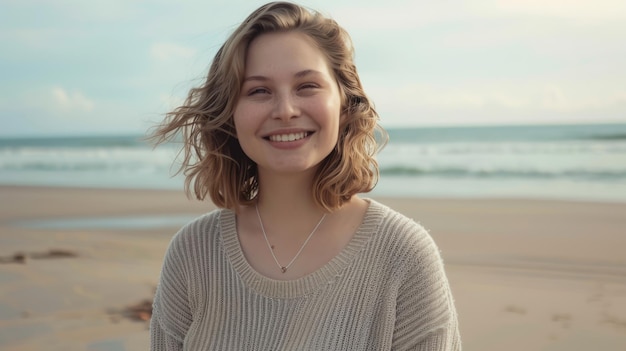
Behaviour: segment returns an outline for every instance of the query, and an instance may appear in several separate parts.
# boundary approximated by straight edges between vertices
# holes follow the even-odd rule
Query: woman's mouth
[[[297,133],[293,133],[277,134],[268,136],[267,139],[273,142],[290,142],[298,140],[303,139],[313,133],[309,132],[295,132]]]

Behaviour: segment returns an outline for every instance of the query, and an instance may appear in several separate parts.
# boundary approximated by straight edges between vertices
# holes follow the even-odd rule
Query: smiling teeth
[[[297,140],[305,138],[308,134],[305,132],[301,132],[297,133],[293,133],[277,135],[273,135],[269,136],[269,140],[276,142],[288,142]]]

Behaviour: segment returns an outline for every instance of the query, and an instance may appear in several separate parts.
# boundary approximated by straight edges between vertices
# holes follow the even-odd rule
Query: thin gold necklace
[[[289,263],[285,266],[280,264],[268,239],[260,214],[258,207],[258,203],[255,206],[257,214],[263,235],[266,243],[275,262],[278,266],[281,269],[282,273],[286,273],[288,269],[295,261],[299,256],[318,228],[324,220],[326,216],[326,213],[324,213],[320,220],[312,231],[302,245],[299,250]]]

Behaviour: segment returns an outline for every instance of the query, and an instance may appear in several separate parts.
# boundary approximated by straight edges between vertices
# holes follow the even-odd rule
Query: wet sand
[[[494,199],[490,200],[375,198],[422,223],[429,230],[441,249],[457,306],[465,350],[626,350],[626,204]],[[149,343],[148,325],[149,303],[158,278],[162,257],[169,240],[184,221],[213,209],[211,204],[188,200],[182,193],[173,191],[117,190],[29,187],[0,187],[0,350],[147,350]]]

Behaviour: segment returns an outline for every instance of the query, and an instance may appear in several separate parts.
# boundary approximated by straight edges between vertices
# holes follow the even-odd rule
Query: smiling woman
[[[263,34],[250,43],[247,53],[245,75],[242,92],[233,115],[238,139],[243,150],[257,165],[260,179],[278,178],[282,175],[293,177],[293,172],[308,173],[312,179],[316,165],[329,155],[337,143],[341,110],[341,98],[338,85],[326,59],[315,43],[304,34],[294,32]]]
[[[198,200],[208,195],[219,208],[187,224],[174,236],[165,256],[151,321],[152,350],[461,350],[456,311],[438,249],[427,232],[414,221],[373,200],[357,196],[374,188],[378,175],[378,165],[373,156],[379,148],[376,137],[378,116],[362,87],[353,60],[350,36],[335,21],[293,3],[277,2],[259,7],[238,27],[216,54],[204,85],[192,90],[184,104],[169,114],[153,136],[161,142],[182,133],[185,147],[182,167],[189,192],[191,184]]]
[[[181,132],[186,142],[180,170],[186,174],[186,190],[202,200],[208,195],[216,205],[231,208],[243,204],[254,205],[258,194],[258,166],[243,150],[237,135],[234,112],[270,96],[268,87],[258,84],[283,79],[281,90],[272,92],[281,104],[272,113],[283,113],[279,109],[295,107],[288,103],[294,98],[309,101],[316,99],[324,104],[339,104],[340,122],[341,133],[337,133],[337,143],[328,156],[320,163],[313,180],[313,200],[323,208],[329,210],[339,207],[354,194],[371,191],[377,181],[378,169],[374,155],[379,148],[374,133],[380,130],[380,140],[386,141],[386,134],[377,124],[378,116],[362,87],[353,59],[353,48],[349,35],[331,19],[323,19],[327,23],[321,24],[322,15],[313,16],[305,8],[297,7],[298,15],[288,14],[285,8],[277,9],[283,17],[277,18],[270,16],[255,24],[244,22],[240,32],[235,32],[217,52],[204,85],[191,90],[184,104],[168,114],[167,119],[152,135],[159,143],[174,137]],[[289,45],[284,47],[275,39],[272,47],[288,57],[272,56],[273,60],[282,59],[281,64],[289,64],[289,69],[283,72],[278,64],[256,57],[251,61],[248,45],[253,46],[260,55],[272,55],[272,49],[261,50],[263,45],[256,45],[261,41],[269,43],[269,38],[289,31],[290,44],[296,43],[300,48]],[[292,75],[292,84],[298,84],[296,96],[284,93],[286,75]],[[293,134],[310,130],[292,130],[288,127],[279,134]],[[326,101],[319,98],[319,91],[333,98]],[[317,19],[298,23],[299,16]],[[248,18],[262,15],[263,7]],[[314,57],[302,62],[306,52]],[[274,76],[265,76],[261,68]],[[317,140],[307,144],[318,146]],[[305,79],[315,78],[317,83]],[[339,89],[339,96],[333,92]],[[261,137],[270,137],[270,133]]]

